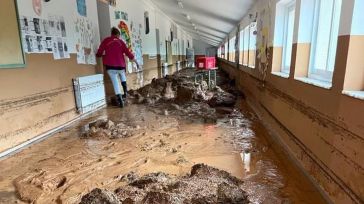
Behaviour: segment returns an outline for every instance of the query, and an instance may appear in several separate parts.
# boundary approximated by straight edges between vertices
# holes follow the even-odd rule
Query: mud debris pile
[[[138,132],[142,129],[138,126],[135,127],[129,126],[123,123],[117,123],[117,124],[110,120],[106,119],[102,119],[88,124],[84,127],[83,135],[82,133],[81,137],[84,138],[107,138],[111,139],[122,138],[130,137],[132,136]]]
[[[139,89],[130,91],[129,103],[144,104],[154,107],[158,110],[164,107],[166,112],[171,112],[177,115],[181,115],[191,117],[196,116],[196,118],[201,118],[208,122],[215,122],[221,112],[223,114],[231,113],[238,97],[241,93],[231,86],[225,87],[227,91],[224,90],[218,86],[210,90],[206,81],[195,83],[194,76],[194,69],[185,69],[172,75],[166,76],[165,78],[153,79],[150,84]],[[227,77],[219,76],[220,80],[224,80],[221,84],[226,84]]]
[[[136,176],[124,176],[127,178],[128,184],[117,189],[113,192],[96,188],[89,193],[82,197],[80,204],[94,204],[98,203],[113,204],[123,204],[136,203],[153,204],[157,203],[172,204],[181,204],[188,203],[197,204],[201,203],[212,204],[219,203],[242,204],[249,203],[247,194],[241,189],[242,181],[226,172],[203,164],[198,164],[193,166],[190,175],[182,177],[175,177],[162,173],[154,173],[146,175],[140,178],[136,178]]]

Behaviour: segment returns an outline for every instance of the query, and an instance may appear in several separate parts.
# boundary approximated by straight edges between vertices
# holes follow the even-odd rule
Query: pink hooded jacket
[[[118,67],[125,68],[126,66],[125,58],[124,57],[124,53],[129,59],[133,60],[134,59],[134,55],[130,52],[125,43],[117,37],[115,36],[110,36],[103,40],[100,46],[96,55],[98,57],[102,57],[103,59],[103,64],[107,66]]]

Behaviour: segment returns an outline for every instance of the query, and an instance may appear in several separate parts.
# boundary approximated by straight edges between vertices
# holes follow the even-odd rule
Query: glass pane
[[[244,48],[243,46],[244,44],[244,33],[242,30],[240,33],[240,44],[239,48],[240,46],[240,50],[241,52]]]
[[[329,54],[329,50],[330,40],[331,30],[333,11],[333,6],[334,0],[322,0],[320,3],[318,19],[317,33],[316,44],[316,48],[315,52],[313,68],[319,70],[326,70],[328,66],[327,61]]]
[[[292,9],[288,12],[288,18],[287,22],[286,35],[285,50],[284,63],[283,71],[285,72],[289,72],[291,63],[292,46],[293,42],[294,24],[295,15],[295,11],[296,10]]]
[[[341,13],[341,9],[342,1],[340,0],[335,0],[334,6],[334,10],[331,34],[330,39],[329,55],[327,71],[333,72],[335,64],[336,55],[338,39],[339,31],[340,19]]]

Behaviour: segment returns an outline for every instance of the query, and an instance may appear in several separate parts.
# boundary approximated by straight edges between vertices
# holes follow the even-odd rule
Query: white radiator
[[[87,76],[74,79],[73,80],[74,90],[75,92],[76,104],[78,112],[82,114],[90,112],[99,109],[100,107],[104,107],[106,104],[105,90],[104,87],[103,74],[98,74],[96,75]]]

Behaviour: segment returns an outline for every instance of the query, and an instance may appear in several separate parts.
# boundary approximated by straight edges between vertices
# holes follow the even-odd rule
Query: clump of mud
[[[249,203],[248,197],[245,191],[241,190],[242,181],[226,172],[203,164],[198,164],[193,166],[190,175],[183,177],[175,177],[162,173],[154,173],[146,175],[140,178],[133,177],[127,185],[117,189],[113,192],[107,191],[108,190],[94,189],[89,193],[82,197],[80,204],[94,204],[98,203],[111,204],[126,204],[133,203],[154,204],[158,203],[171,204],[186,204],[184,203],[199,204],[201,203],[210,204],[220,203],[241,204]]]
[[[163,114],[171,112],[179,115],[191,117],[201,118],[209,122],[215,122],[221,113],[223,115],[226,114],[231,113],[238,97],[241,93],[236,90],[233,86],[229,86],[228,79],[220,74],[219,75],[220,82],[216,85],[221,85],[225,87],[223,89],[217,86],[215,88],[209,89],[207,82],[203,81],[196,83],[194,78],[195,70],[193,69],[185,69],[172,75],[166,76],[165,78],[153,79],[150,84],[139,89],[130,91],[129,103],[147,104],[156,108],[156,110],[164,109]]]
[[[94,122],[88,124],[84,127],[83,134],[80,136],[83,138],[111,138],[109,139],[125,138],[130,137],[140,131],[142,129],[138,126],[134,127],[123,123],[117,123],[117,124],[110,120],[105,119],[107,120],[98,120]]]

